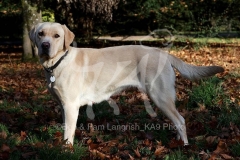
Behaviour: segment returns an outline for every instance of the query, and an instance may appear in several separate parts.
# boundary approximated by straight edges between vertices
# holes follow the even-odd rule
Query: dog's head
[[[74,36],[74,34],[64,25],[58,24],[60,23],[54,23],[46,22],[44,23],[40,23],[38,24],[30,31],[29,36],[32,42],[37,46],[38,50],[38,54],[40,58],[46,57],[47,58],[53,58],[59,52],[67,50],[72,42],[73,42]]]

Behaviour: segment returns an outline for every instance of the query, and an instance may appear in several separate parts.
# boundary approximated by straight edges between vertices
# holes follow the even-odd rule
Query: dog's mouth
[[[39,54],[40,58],[47,58],[47,60],[50,56],[49,57],[50,47],[50,43],[48,42],[43,42],[40,47],[41,47],[41,50]]]
[[[49,50],[45,50],[43,49],[41,53],[39,55],[40,58],[44,58],[49,59],[50,55],[49,57]]]
[[[41,45],[42,51],[41,55],[46,56],[50,57],[49,56],[50,44],[49,42],[43,42]]]

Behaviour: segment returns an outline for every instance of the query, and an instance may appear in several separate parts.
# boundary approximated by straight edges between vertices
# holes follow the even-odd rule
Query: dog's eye
[[[55,38],[59,38],[60,36],[57,34],[54,35]]]
[[[43,36],[43,34],[44,36],[43,31],[42,31],[38,33],[39,36]]]

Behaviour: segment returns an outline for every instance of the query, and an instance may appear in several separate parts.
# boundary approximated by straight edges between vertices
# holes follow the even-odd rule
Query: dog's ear
[[[44,23],[38,23],[37,25],[33,26],[29,33],[30,40],[36,45],[36,32],[39,26],[40,26]]]
[[[66,26],[67,25],[62,25],[62,27],[64,31],[64,48],[67,49],[68,49],[70,45],[73,41],[75,36],[73,33],[73,32],[70,31]]]
[[[35,39],[36,33],[35,35],[36,30],[36,26],[32,26],[34,27],[30,30],[29,35],[30,40],[35,44],[36,44]]]

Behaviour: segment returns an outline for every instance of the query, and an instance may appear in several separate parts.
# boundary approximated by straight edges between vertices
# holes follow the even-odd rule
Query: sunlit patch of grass
[[[198,37],[198,38],[183,36],[179,36],[181,37],[178,37],[176,41],[185,42],[190,42],[198,44],[209,44],[213,43],[228,44],[240,44],[240,38],[225,38],[209,37]]]
[[[198,43],[216,43],[227,44],[240,43],[240,38],[212,38],[205,37],[201,38],[195,38],[194,37],[193,42]]]

